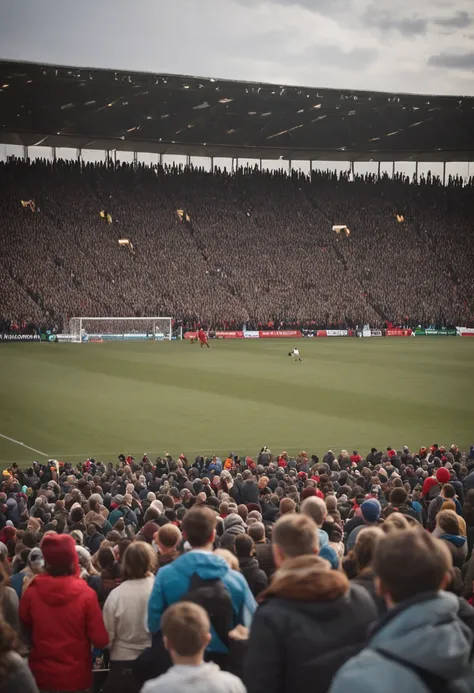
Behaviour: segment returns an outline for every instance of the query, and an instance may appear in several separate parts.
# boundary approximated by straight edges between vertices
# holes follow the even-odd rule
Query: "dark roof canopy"
[[[0,60],[0,142],[31,146],[36,145],[207,156],[303,160],[404,161],[474,161],[474,97],[436,96],[308,88],[161,74],[54,66]]]

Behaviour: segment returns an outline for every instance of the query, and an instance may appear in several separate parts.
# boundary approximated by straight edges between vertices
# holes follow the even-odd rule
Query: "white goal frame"
[[[112,317],[108,316],[98,317],[84,317],[72,317],[69,321],[69,333],[71,342],[80,343],[88,341],[91,338],[98,341],[102,339],[105,341],[161,341],[166,340],[171,341],[172,337],[172,330],[173,318],[160,316],[126,317]],[[115,321],[122,323],[121,329],[116,332],[111,331],[94,333],[86,332],[84,328],[84,323],[95,322],[112,322]],[[143,332],[133,332],[133,325],[137,323],[150,322],[151,329]],[[130,323],[130,332],[123,331],[123,322]],[[167,329],[162,329],[164,324]]]

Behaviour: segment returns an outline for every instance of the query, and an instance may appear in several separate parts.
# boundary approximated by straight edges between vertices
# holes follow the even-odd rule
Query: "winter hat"
[[[78,555],[76,549],[76,545],[73,538],[69,535],[61,534],[48,534],[42,539],[41,548],[46,566],[61,569],[66,569],[73,565],[76,569],[76,573],[78,568]]]
[[[159,531],[160,528],[159,525],[152,521],[146,523],[141,531],[141,533],[149,543],[151,543],[155,534]]]
[[[446,468],[442,467],[438,469],[436,473],[436,477],[437,481],[443,484],[449,483],[450,479],[450,474],[449,472]]]
[[[304,500],[312,496],[316,496],[317,495],[317,491],[315,487],[311,486],[309,486],[304,489],[301,494],[301,500]]]
[[[28,555],[27,562],[30,566],[33,562],[39,561],[43,562],[43,554],[40,548],[36,547],[31,550]]]
[[[241,516],[237,514],[230,514],[225,518],[224,523],[224,527],[226,531],[232,527],[239,526],[245,529],[245,524]]]
[[[370,499],[363,502],[360,507],[362,515],[365,521],[370,524],[373,524],[377,522],[380,516],[381,512],[381,506],[378,500],[374,499]]]

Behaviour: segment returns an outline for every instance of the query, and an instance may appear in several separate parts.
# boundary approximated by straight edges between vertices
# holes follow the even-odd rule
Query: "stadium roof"
[[[382,161],[474,161],[474,97],[436,96],[309,88],[173,75],[45,65],[0,60],[0,142],[28,146],[36,145],[201,156],[305,160]]]

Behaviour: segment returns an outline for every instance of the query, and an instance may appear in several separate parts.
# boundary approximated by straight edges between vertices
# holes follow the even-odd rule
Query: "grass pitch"
[[[64,344],[10,343],[0,345],[0,374],[2,395],[0,405],[0,467],[15,461],[23,464],[48,457],[76,462],[91,457],[114,462],[119,453],[138,455],[188,454],[256,454],[262,445],[294,454],[302,449],[322,455],[328,449],[357,449],[366,453],[372,445],[378,448],[456,443],[465,451],[474,441],[474,339],[421,337],[414,339],[396,339],[214,340],[209,350],[184,342],[146,343]],[[295,346],[299,346],[304,362],[296,363],[287,354]]]

